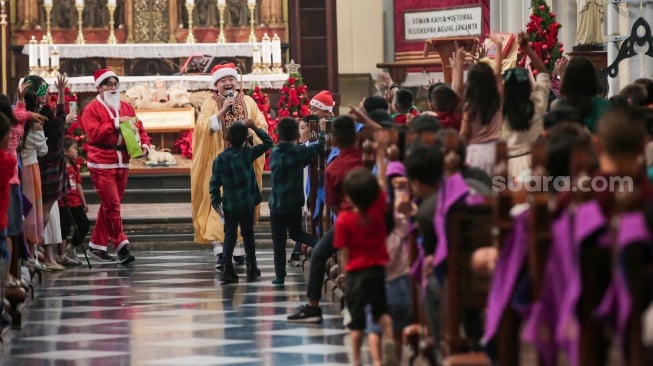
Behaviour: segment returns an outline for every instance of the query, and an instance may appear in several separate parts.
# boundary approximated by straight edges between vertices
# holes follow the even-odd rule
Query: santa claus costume
[[[112,257],[107,254],[108,242],[112,242],[120,264],[127,264],[135,260],[129,251],[129,241],[124,232],[121,215],[121,203],[127,185],[129,164],[130,157],[120,129],[120,123],[136,117],[134,109],[131,105],[120,100],[119,79],[113,71],[106,69],[101,69],[94,73],[95,85],[98,91],[96,99],[87,105],[81,117],[81,123],[87,137],[87,163],[93,186],[99,197],[100,201],[96,222],[89,244],[89,255],[104,261],[113,261]],[[134,127],[136,128],[144,155],[149,151],[150,139],[144,129],[141,121],[135,119]]]

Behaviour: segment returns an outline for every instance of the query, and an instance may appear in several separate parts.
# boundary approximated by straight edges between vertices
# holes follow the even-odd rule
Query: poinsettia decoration
[[[83,172],[88,170],[87,167],[87,161],[86,157],[87,153],[87,138],[80,123],[76,119],[71,122],[66,131],[66,135],[72,138],[77,144],[78,153],[77,164],[79,170]]]
[[[550,10],[549,6],[545,0],[531,0],[531,5],[532,13],[526,26],[526,30],[533,49],[539,55],[551,73],[552,72],[556,61],[561,57],[564,51],[563,44],[558,41],[558,36],[561,24],[556,21],[556,14]],[[526,53],[520,50],[518,56],[518,65],[524,67],[526,62]]]
[[[304,83],[301,74],[297,73],[289,74],[289,77],[281,90],[281,95],[278,104],[279,109],[278,114],[278,118],[290,117],[301,118],[310,114],[309,101],[310,101],[307,94],[307,87]]]
[[[192,159],[193,152],[192,147],[193,131],[189,130],[182,133],[180,137],[176,141],[174,147],[174,153],[180,154],[183,158]]]

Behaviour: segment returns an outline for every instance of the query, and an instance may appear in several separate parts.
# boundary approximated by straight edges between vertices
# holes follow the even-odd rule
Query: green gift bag
[[[140,141],[138,131],[135,125],[135,117],[130,119],[122,122],[119,127],[129,154],[131,158],[139,157],[143,155],[142,149],[140,145]]]

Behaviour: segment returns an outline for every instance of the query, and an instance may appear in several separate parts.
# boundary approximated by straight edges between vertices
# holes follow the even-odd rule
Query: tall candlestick
[[[51,77],[57,77],[59,74],[59,53],[56,47],[57,46],[53,47],[51,52],[50,55],[50,60],[52,70],[50,74]]]
[[[272,40],[271,44],[272,50],[272,72],[276,74],[283,74],[283,69],[281,65],[282,63],[282,59],[281,42],[279,36],[275,33]]]
[[[269,67],[271,64],[271,59],[272,55],[271,44],[270,39],[267,33],[265,33],[262,39],[261,46],[261,51],[262,63],[265,67]]]
[[[250,16],[250,33],[248,41],[250,43],[257,43],[257,39],[255,33],[255,26],[254,11],[256,6],[256,2],[257,1],[253,0],[254,1],[248,0],[248,5]]]
[[[253,72],[254,74],[258,74],[261,70],[260,71],[261,61],[261,50],[257,45],[252,51],[252,56]]]
[[[224,11],[226,7],[226,1],[224,0],[217,0],[217,6],[219,13],[219,25],[220,33],[217,39],[217,43],[226,43],[226,38],[224,32]]]
[[[194,1],[192,0],[186,0],[186,6],[188,17],[188,34],[186,39],[186,43],[188,44],[192,44],[196,42],[193,32],[193,17]]]
[[[272,62],[273,65],[281,65],[282,61],[281,42],[279,36],[275,33],[273,37],[271,42]]]
[[[53,6],[53,1],[51,0],[45,0],[44,2],[44,6],[46,17],[46,37],[48,41],[49,44],[53,44],[53,39],[51,33],[51,13]]]
[[[29,62],[29,66],[31,70],[38,68],[38,64],[39,52],[37,42],[34,36],[32,36],[30,41],[29,42],[28,46]]]
[[[42,71],[47,71],[49,68],[49,47],[48,42],[46,36],[43,36],[42,41],[41,39],[39,50],[40,62],[40,66]]]
[[[114,14],[116,7],[116,1],[114,0],[110,0],[107,4],[107,9],[108,7],[110,17],[109,21],[110,29],[110,33],[108,38],[107,41],[108,44],[118,44],[117,39],[115,35],[114,28]]]
[[[85,41],[82,30],[83,24],[83,20],[82,18],[84,6],[84,1],[82,0],[76,0],[75,5],[76,3],[76,7],[78,19],[77,24],[78,22],[78,32],[77,37],[75,43],[78,44],[85,44]]]

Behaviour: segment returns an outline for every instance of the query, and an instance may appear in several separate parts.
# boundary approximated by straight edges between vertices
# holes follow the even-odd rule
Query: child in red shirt
[[[76,161],[78,156],[78,143],[69,137],[64,138],[64,150],[68,180],[67,179],[68,191],[59,201],[60,220],[62,239],[64,241],[65,253],[63,260],[65,264],[82,265],[81,261],[77,257],[75,248],[81,248],[82,242],[88,233],[90,225],[87,215],[88,210],[82,186],[82,182],[78,166]],[[66,246],[65,243],[70,233],[71,225],[75,228],[71,241],[72,246]]]
[[[9,196],[10,181],[14,174],[17,167],[17,161],[15,157],[6,151],[9,147],[10,129],[10,123],[8,118],[4,114],[0,112],[0,263],[5,264],[8,259],[7,236]],[[5,273],[0,273],[0,277],[4,277]]]
[[[389,259],[386,244],[387,233],[385,222],[386,195],[380,188],[376,177],[366,168],[358,168],[348,174],[342,185],[345,197],[353,209],[340,212],[335,222],[334,248],[342,250],[347,276],[346,302],[351,315],[351,321],[348,325],[352,341],[352,352],[353,364],[361,364],[360,353],[366,321],[365,306],[370,304],[373,318],[381,327],[384,336],[383,355],[383,364],[397,364],[392,320],[388,313],[385,284],[385,265]]]

